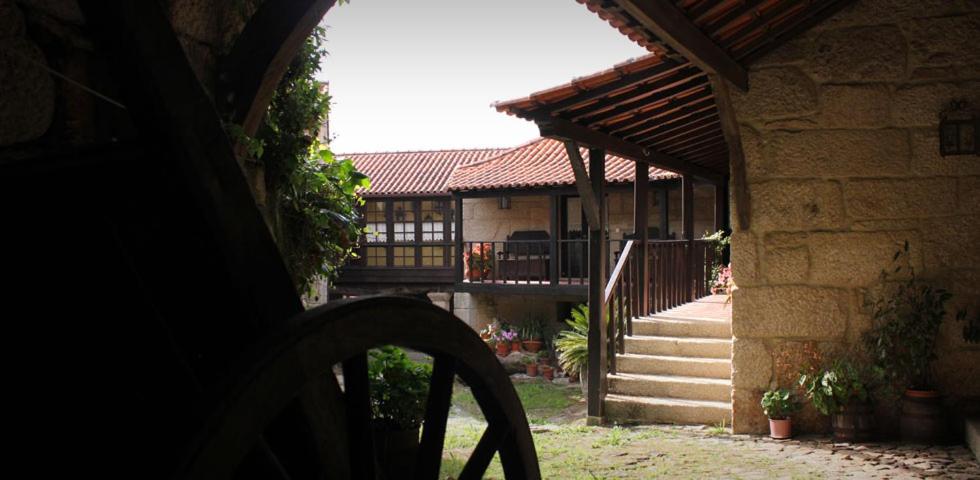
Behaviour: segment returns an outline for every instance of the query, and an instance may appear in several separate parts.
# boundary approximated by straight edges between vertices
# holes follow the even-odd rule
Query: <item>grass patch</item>
[[[555,416],[560,415],[567,409],[583,401],[580,389],[575,387],[569,387],[545,383],[519,383],[514,386],[527,415],[529,423],[535,425],[544,425]],[[470,390],[464,386],[456,384],[454,391],[452,402],[457,414],[483,420],[482,414],[477,403]]]

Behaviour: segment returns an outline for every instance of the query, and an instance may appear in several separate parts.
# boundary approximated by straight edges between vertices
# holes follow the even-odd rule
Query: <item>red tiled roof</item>
[[[371,188],[362,194],[366,196],[407,194],[419,195],[448,194],[446,184],[454,169],[458,166],[477,162],[500,154],[510,149],[489,148],[491,149],[471,149],[403,152],[359,153],[338,154],[337,157],[351,159],[359,171],[367,175],[371,182]]]
[[[574,185],[574,175],[563,143],[552,139],[540,138],[502,154],[482,161],[458,167],[449,180],[447,189],[455,191],[500,189],[509,188],[525,188]],[[634,178],[635,162],[613,155],[608,155],[606,161],[606,181],[612,183],[632,182]],[[650,167],[650,179],[664,179],[677,177],[676,173]],[[584,158],[588,159],[586,149],[580,149]]]

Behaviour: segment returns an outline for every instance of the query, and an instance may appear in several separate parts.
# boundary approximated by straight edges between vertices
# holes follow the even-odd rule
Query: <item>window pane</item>
[[[386,247],[367,247],[366,252],[366,258],[368,266],[386,266]]]
[[[445,251],[444,247],[438,246],[440,247],[421,247],[422,265],[425,266],[435,266],[440,267],[446,264],[444,255]]]
[[[393,247],[393,266],[400,267],[411,267],[415,266],[415,247]]]
[[[367,222],[378,222],[385,223],[385,205],[383,201],[367,201],[365,204],[365,216]]]
[[[367,223],[366,228],[366,241],[369,243],[383,243],[388,241],[386,227],[387,227],[386,223],[380,222],[382,223]]]
[[[415,222],[415,217],[414,207],[412,201],[393,201],[394,218],[395,222]]]

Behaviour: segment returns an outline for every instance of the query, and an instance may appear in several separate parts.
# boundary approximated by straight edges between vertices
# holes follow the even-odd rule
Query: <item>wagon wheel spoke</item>
[[[348,438],[350,466],[353,477],[368,479],[375,478],[375,463],[371,421],[372,417],[370,405],[368,371],[367,354],[363,352],[343,362],[344,392]]]
[[[422,436],[416,460],[415,478],[422,479],[437,479],[441,463],[447,422],[448,418],[455,375],[455,360],[451,357],[437,353],[434,357],[433,367],[426,407]]]
[[[507,430],[503,425],[495,422],[490,422],[487,427],[459,476],[459,480],[482,479],[493,457],[498,451],[506,436]]]
[[[331,373],[322,381],[314,381],[300,393],[300,402],[312,425],[315,447],[325,471],[329,471],[329,478],[340,480],[347,480],[352,478],[349,456],[346,422],[346,408],[342,391],[340,389],[336,376]]]
[[[260,437],[239,467],[236,480],[266,479],[283,480],[290,480],[293,478],[289,474],[278,456],[273,450],[264,437]]]

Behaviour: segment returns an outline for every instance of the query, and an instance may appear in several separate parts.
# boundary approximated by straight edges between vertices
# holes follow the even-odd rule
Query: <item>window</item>
[[[366,247],[366,260],[367,266],[386,266],[387,263],[386,258],[386,247]]]
[[[415,267],[415,247],[393,247],[393,266],[398,267]]]
[[[439,267],[446,266],[445,247],[439,246],[423,246],[421,249],[421,258],[423,266],[432,266]]]
[[[447,212],[450,211],[448,201],[421,201],[421,213],[422,221],[421,225],[423,242],[444,241],[445,231],[445,222],[447,218]]]
[[[366,243],[385,243],[388,241],[387,230],[387,225],[385,215],[385,202],[381,201],[367,201],[365,205],[366,230]]]
[[[414,206],[412,201],[394,201],[393,205],[394,219],[393,228],[394,242],[415,242],[415,213]]]

